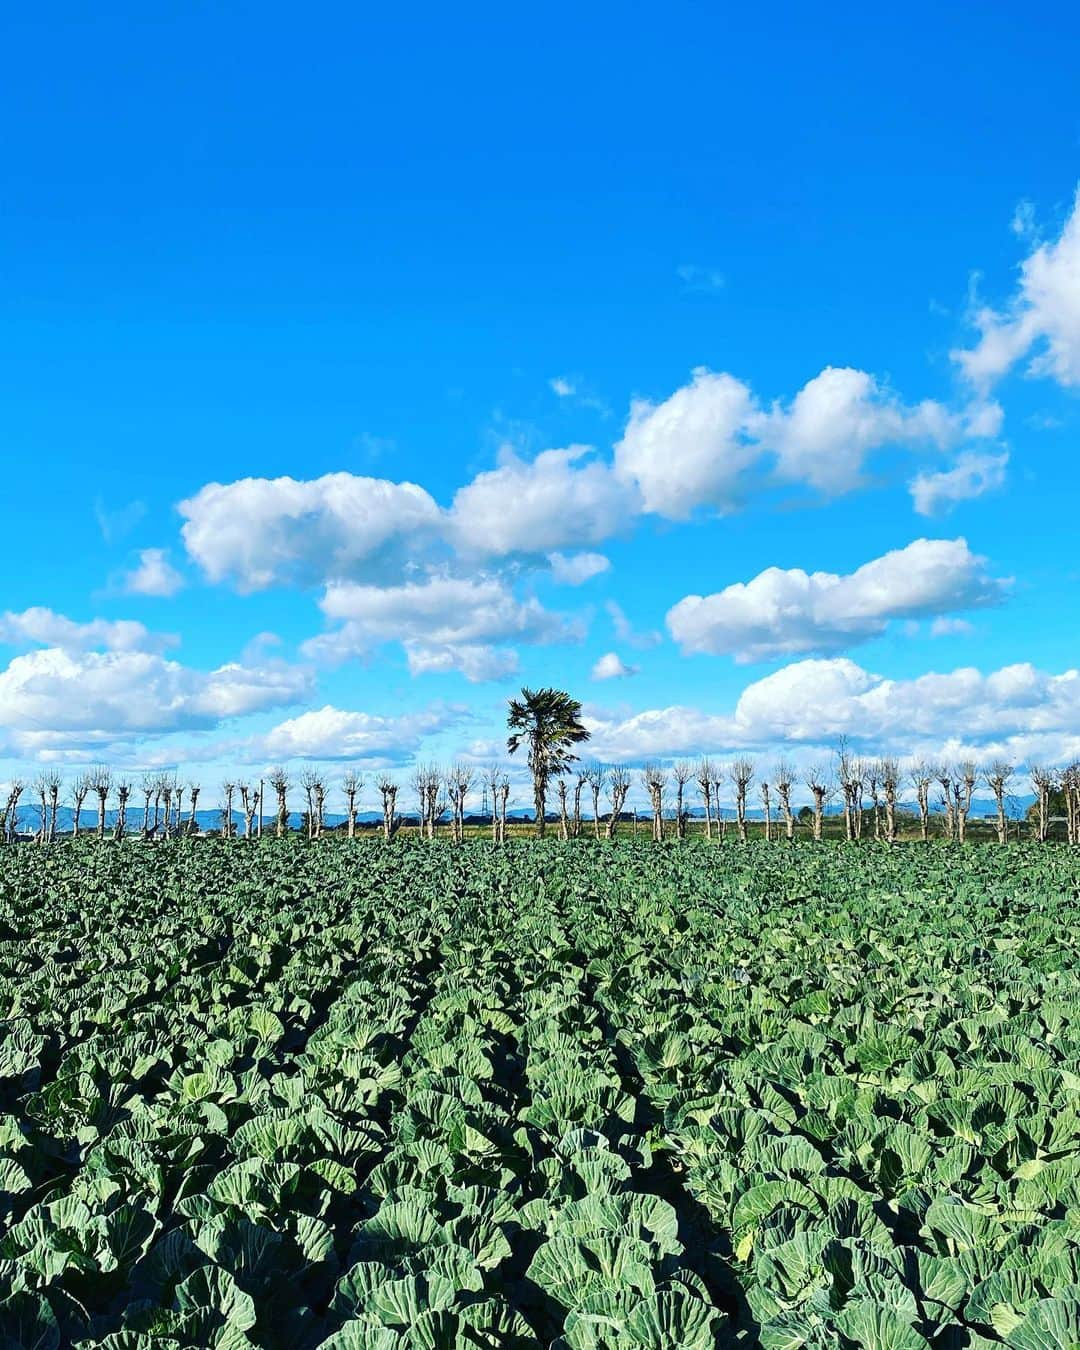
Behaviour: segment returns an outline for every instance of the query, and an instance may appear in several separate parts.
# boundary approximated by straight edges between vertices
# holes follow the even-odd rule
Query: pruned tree
[[[1054,785],[1054,776],[1051,770],[1041,765],[1029,765],[1029,776],[1036,799],[1036,838],[1041,843],[1045,843],[1049,837],[1050,811],[1050,800]]]
[[[882,834],[882,804],[880,770],[877,762],[872,761],[864,768],[863,779],[864,787],[871,800],[871,805],[873,821],[873,836],[876,841],[880,841]]]
[[[452,841],[460,845],[464,839],[465,802],[474,784],[474,770],[470,767],[459,762],[451,765],[446,778],[447,790],[452,812]]]
[[[311,766],[306,766],[301,772],[299,778],[299,784],[304,792],[307,805],[305,816],[305,826],[307,837],[310,841],[315,835],[315,812],[314,795],[317,779],[317,774]]]
[[[1061,787],[1065,809],[1067,838],[1068,844],[1076,846],[1080,841],[1080,762],[1074,761],[1063,770],[1060,777]]]
[[[747,839],[747,794],[754,777],[755,769],[753,762],[746,758],[739,758],[731,765],[731,774],[736,792],[736,810],[740,843],[745,843]]]
[[[915,793],[920,822],[920,836],[923,843],[929,840],[930,791],[933,780],[933,768],[921,760],[915,760],[907,773]]]
[[[900,769],[897,759],[890,757],[883,757],[879,762],[878,770],[880,778],[884,802],[885,822],[885,837],[888,844],[893,846],[897,839],[897,805],[900,781]]]
[[[245,780],[236,784],[236,790],[240,797],[241,813],[243,820],[243,839],[250,841],[252,837],[254,811],[252,803],[253,792],[251,784]]]
[[[978,779],[978,768],[973,760],[965,759],[957,765],[954,787],[954,803],[957,839],[961,843],[965,842],[968,821],[975,789]]]
[[[143,799],[142,834],[143,840],[150,840],[151,834],[150,803],[153,797],[157,780],[154,774],[147,772],[142,775],[140,789]]]
[[[772,824],[770,785],[764,779],[760,786],[760,793],[762,801],[764,829],[764,837],[767,843],[772,841]]]
[[[794,769],[788,759],[782,758],[776,762],[773,772],[773,779],[784,823],[785,837],[789,843],[794,840],[794,817],[791,806],[791,792],[794,781]]]
[[[57,821],[59,801],[62,788],[62,779],[60,774],[56,769],[46,771],[46,783],[48,794],[49,815],[48,838],[49,843],[55,843],[57,839]]]
[[[505,844],[507,836],[507,811],[510,792],[510,780],[508,775],[500,766],[493,764],[487,770],[486,781],[491,795],[492,807],[492,844]]]
[[[570,836],[570,825],[568,813],[568,786],[565,778],[560,778],[556,785],[559,803],[560,839],[567,840]]]
[[[681,841],[685,839],[687,834],[687,814],[684,803],[686,784],[691,781],[694,775],[694,766],[689,760],[679,759],[672,764],[672,777],[675,783],[676,801],[676,837]]]
[[[37,843],[41,846],[46,845],[48,832],[48,784],[44,773],[39,773],[34,780],[34,790],[38,800],[39,826],[36,837]]]
[[[719,762],[712,762],[711,767],[715,818],[717,826],[717,837],[722,843],[726,838],[727,820],[725,816],[722,801],[723,788],[726,781],[726,771],[724,765]]]
[[[697,763],[695,770],[695,776],[705,813],[707,840],[711,840],[713,822],[712,817],[713,783],[714,769],[711,761],[708,756],[702,756]]]
[[[1004,759],[999,758],[992,761],[986,772],[986,780],[995,800],[996,814],[996,832],[998,844],[1006,844],[1008,837],[1008,824],[1006,802],[1010,783],[1015,771],[1015,765]]]
[[[275,832],[277,837],[283,837],[288,830],[289,818],[287,803],[287,795],[290,784],[288,774],[283,766],[276,766],[270,770],[268,777],[271,785],[276,795],[276,811]]]
[[[437,784],[438,770],[433,766],[417,762],[410,779],[410,785],[416,798],[418,811],[418,834],[419,838],[430,837],[428,829],[429,805],[429,780],[433,773],[436,779],[435,795],[437,795]]]
[[[233,802],[236,785],[233,781],[229,780],[222,783],[223,804],[221,832],[224,838],[229,839],[233,838],[235,831],[233,816]]]
[[[582,829],[582,793],[589,780],[590,766],[582,766],[578,771],[575,780],[573,799],[573,813],[570,833],[572,837],[576,839],[580,837]]]
[[[116,782],[117,812],[114,828],[114,838],[117,842],[123,839],[126,832],[127,810],[132,788],[130,781],[122,777]]]
[[[25,786],[22,780],[14,779],[10,784],[5,804],[3,822],[2,837],[6,842],[11,843],[17,838],[18,830],[18,804]],[[86,789],[84,797],[89,790],[89,784]]]
[[[380,793],[382,805],[383,819],[383,836],[385,842],[389,842],[395,835],[400,825],[400,818],[396,813],[396,802],[398,791],[398,786],[395,780],[387,774],[383,774],[376,781],[376,785]]]
[[[103,841],[105,836],[105,823],[107,802],[112,786],[112,778],[109,770],[106,766],[100,765],[91,770],[91,789],[98,800],[98,810],[96,830],[96,834],[99,841]]]
[[[641,773],[641,781],[649,797],[652,819],[652,839],[656,842],[661,842],[664,837],[663,800],[668,781],[668,773],[657,762],[646,762]]]
[[[941,789],[941,795],[939,799],[944,811],[943,827],[945,836],[948,840],[952,840],[954,836],[954,807],[953,790],[954,778],[953,771],[949,765],[943,763],[936,766],[934,770],[934,776]]]
[[[91,790],[91,775],[87,772],[78,774],[72,786],[73,813],[72,824],[72,838],[78,837],[80,830],[80,823],[83,806]]]
[[[609,839],[615,838],[618,821],[623,810],[630,787],[631,781],[629,770],[622,766],[612,766],[608,774],[608,786],[609,812],[604,836]]]
[[[201,792],[201,785],[191,780],[188,784],[189,808],[188,834],[193,836],[198,832],[197,817],[197,805],[199,796]]]
[[[821,842],[823,833],[823,820],[825,803],[829,792],[829,781],[827,772],[821,764],[809,766],[804,779],[813,799],[813,838],[815,842]]]
[[[523,745],[527,747],[529,768],[533,778],[536,833],[541,839],[545,834],[547,788],[552,778],[565,772],[578,759],[573,747],[588,740],[590,733],[581,721],[581,703],[565,692],[549,688],[533,690],[526,687],[521,690],[521,698],[508,700],[508,726],[511,732],[507,742],[508,753],[513,754]]]
[[[591,797],[594,839],[599,840],[601,833],[600,810],[600,797],[606,782],[606,769],[598,763],[594,762],[589,766],[587,779]]]
[[[860,760],[850,751],[845,737],[841,737],[836,756],[836,778],[843,796],[845,823],[845,838],[850,841],[860,838],[862,831],[862,798],[864,782],[864,771]]]
[[[260,777],[258,784],[257,805],[258,814],[257,815],[256,830],[257,838],[261,840],[263,832],[263,825],[265,810],[265,785],[264,778]]]
[[[185,786],[177,777],[174,781],[174,800],[175,804],[174,833],[178,838],[182,835],[183,807],[183,801],[185,790]]]
[[[357,770],[350,768],[343,774],[342,785],[346,803],[347,836],[350,840],[355,838],[358,807],[358,797],[362,787],[362,778]]]

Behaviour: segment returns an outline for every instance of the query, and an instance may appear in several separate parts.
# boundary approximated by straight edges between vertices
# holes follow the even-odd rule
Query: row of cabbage
[[[1064,850],[908,853],[750,849],[736,861],[700,847],[655,851],[624,842],[589,855],[535,843],[429,851],[420,843],[374,852],[287,840],[242,850],[187,840],[167,848],[8,850],[0,867],[0,1346],[332,1346],[709,1347],[717,1344],[1067,1347],[1080,1339],[1080,1002],[1071,940],[1080,874]]]

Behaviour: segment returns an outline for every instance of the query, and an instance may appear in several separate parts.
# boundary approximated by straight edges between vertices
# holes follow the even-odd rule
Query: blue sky
[[[184,760],[216,772],[289,758],[404,766],[416,755],[490,757],[498,749],[505,698],[523,682],[562,684],[586,702],[598,753],[608,760],[706,751],[818,758],[844,733],[867,750],[1062,761],[1080,754],[1076,636],[1080,322],[1080,100],[1080,19],[1072,7],[968,9],[760,5],[745,13],[705,5],[412,8],[401,16],[354,6],[112,5],[99,9],[47,4],[0,18],[0,113],[8,130],[0,162],[0,407],[3,411],[5,584],[0,609],[0,773],[29,774],[45,759],[70,768],[101,758],[132,768]]]

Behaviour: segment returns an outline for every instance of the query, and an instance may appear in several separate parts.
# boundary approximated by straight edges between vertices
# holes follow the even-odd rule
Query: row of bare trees
[[[917,760],[902,767],[897,758],[861,758],[842,741],[831,764],[811,766],[799,774],[785,757],[764,771],[748,756],[725,765],[709,757],[645,763],[638,776],[655,840],[688,837],[692,797],[703,806],[705,838],[724,839],[730,827],[741,842],[749,838],[751,812],[756,810],[765,840],[793,840],[800,824],[820,841],[830,803],[838,801],[845,838],[895,842],[905,821],[927,841],[936,825],[945,838],[963,843],[968,835],[974,793],[984,786],[994,798],[996,836],[1001,844],[1009,839],[1011,795],[1018,767],[1001,759],[980,768],[972,759],[951,763]],[[42,844],[57,840],[59,807],[71,803],[72,835],[83,833],[83,816],[94,810],[93,832],[98,839],[122,839],[134,826],[145,840],[164,840],[196,833],[201,785],[159,773],[143,774],[137,791],[142,810],[132,806],[134,783],[102,766],[77,775],[66,791],[60,773],[47,769],[29,785],[16,779],[1,800],[0,841],[15,839],[20,807],[32,804],[39,822],[34,836]],[[294,780],[279,766],[264,778],[223,782],[219,812],[220,833],[227,838],[259,839],[268,824],[279,837],[290,829],[289,792],[296,787],[304,794],[303,830],[313,840],[326,834],[328,810],[340,793],[347,837],[355,838],[364,778],[351,769],[335,784],[317,767],[305,767]],[[419,835],[433,841],[446,822],[453,842],[463,841],[469,804],[482,790],[493,843],[505,842],[512,781],[503,766],[417,764],[410,780]],[[629,767],[578,764],[555,780],[560,838],[615,838],[635,778]],[[1046,842],[1057,810],[1064,818],[1067,841],[1080,845],[1080,762],[1059,770],[1033,764],[1026,769],[1035,803],[1031,813],[1034,838]],[[382,807],[381,835],[389,842],[402,826],[398,783],[391,774],[381,772],[372,781]],[[796,813],[791,796],[804,787],[810,802]],[[726,815],[723,800],[734,802],[733,820]],[[271,792],[272,815],[267,813],[267,789]]]

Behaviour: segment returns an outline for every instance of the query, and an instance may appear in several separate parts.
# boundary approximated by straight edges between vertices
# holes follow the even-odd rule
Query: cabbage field
[[[1080,992],[1076,938],[1080,855],[1063,847],[854,846],[513,842],[507,846],[283,840],[9,846],[0,857],[0,1347],[574,1347],[985,1347],[1045,1350],[1080,1345]]]

